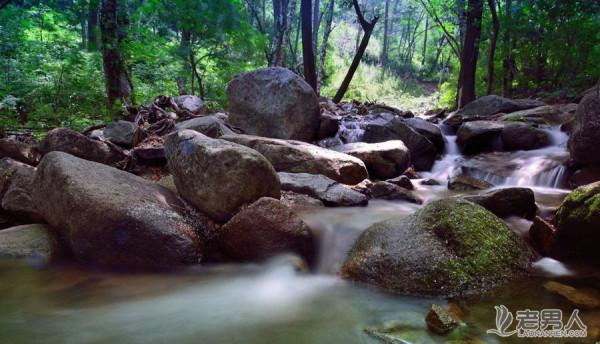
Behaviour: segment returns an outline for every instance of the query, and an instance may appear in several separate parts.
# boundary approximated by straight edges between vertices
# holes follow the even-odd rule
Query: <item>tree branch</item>
[[[457,41],[455,37],[450,34],[442,22],[433,9],[429,7],[430,3],[429,0],[419,0],[425,10],[428,14],[437,24],[442,30],[447,39],[448,42],[456,56],[460,59],[460,46]]]

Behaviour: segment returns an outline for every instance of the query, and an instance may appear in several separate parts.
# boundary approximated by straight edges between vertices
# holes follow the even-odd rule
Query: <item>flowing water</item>
[[[468,339],[486,343],[526,342],[511,338],[501,339],[485,332],[496,325],[494,305],[505,304],[510,310],[558,308],[570,314],[574,306],[564,298],[546,290],[542,285],[552,279],[572,285],[600,289],[600,271],[586,267],[570,266],[549,258],[542,259],[535,264],[536,274],[513,282],[484,297],[454,301],[462,307],[467,328],[450,338],[434,335],[427,330],[424,318],[431,303],[446,303],[446,300],[395,296],[341,280],[336,274],[353,242],[371,224],[388,218],[412,214],[419,206],[407,202],[372,201],[368,207],[346,208],[326,208],[300,214],[318,235],[321,244],[319,262],[312,273],[298,271],[295,258],[283,256],[262,264],[222,265],[198,267],[170,274],[141,274],[129,275],[92,271],[70,264],[42,268],[20,261],[0,261],[0,343],[304,343],[379,343],[363,331],[365,327],[392,321],[401,325],[408,343],[445,343],[452,339]],[[416,193],[426,201],[456,195],[445,187],[445,181],[455,173],[465,173],[488,180],[498,187],[519,185],[533,188],[542,212],[555,209],[568,191],[560,188],[568,155],[565,145],[566,137],[555,128],[546,128],[554,139],[552,147],[527,152],[489,153],[468,157],[461,156],[451,132],[446,132],[447,152],[424,177],[437,179],[442,185],[428,186],[415,183]],[[359,140],[364,125],[343,124],[343,142]],[[582,316],[589,329],[600,329],[600,310],[583,310]],[[531,223],[522,219],[510,218],[506,221],[518,234],[525,235]]]

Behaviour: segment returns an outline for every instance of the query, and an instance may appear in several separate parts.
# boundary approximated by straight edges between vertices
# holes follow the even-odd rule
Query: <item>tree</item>
[[[388,60],[388,47],[389,25],[389,6],[390,0],[385,0],[384,22],[383,45],[380,60],[380,65],[385,68],[387,64]]]
[[[98,17],[99,0],[90,0],[88,3],[87,26],[87,47],[88,51],[94,51],[97,49],[98,41],[97,35]]]
[[[308,84],[312,87],[315,92],[317,92],[317,82],[315,56],[313,49],[311,21],[312,19],[312,0],[301,0],[301,14],[302,36],[303,59],[304,73],[304,77]]]
[[[364,32],[359,48],[356,52],[348,71],[343,81],[333,99],[334,103],[339,103],[343,98],[359,65],[368,45],[373,30],[379,18],[376,16],[369,22],[365,19],[359,5],[357,0],[353,0],[352,2],[359,22],[361,27]]]
[[[496,45],[500,27],[495,4],[495,0],[488,0],[488,4],[492,15],[493,25],[493,31],[490,43],[488,64],[487,81],[487,90],[486,94],[492,94],[494,81],[494,64]]]
[[[289,0],[273,0],[274,30],[274,38],[272,44],[272,51],[269,66],[283,66],[285,57],[285,53],[284,44],[286,37],[289,37],[289,30],[292,27],[288,26],[288,12]]]
[[[334,0],[329,0],[327,18],[326,16],[326,21],[323,34],[323,38],[320,53],[318,74],[317,77],[318,80],[317,87],[318,92],[320,92],[323,80],[325,60],[328,47],[328,43],[330,34],[332,29],[332,25],[334,9]]]
[[[465,36],[461,55],[460,64],[458,100],[458,107],[461,108],[470,102],[476,99],[476,76],[477,62],[479,50],[479,44],[481,32],[481,25],[483,10],[483,0],[468,0]]]
[[[132,105],[133,101],[132,96],[133,86],[126,60],[127,55],[126,51],[128,18],[127,10],[125,0],[102,0],[101,11],[100,25],[102,37],[102,51],[104,71],[109,112],[113,110],[116,100],[120,100],[127,106]]]

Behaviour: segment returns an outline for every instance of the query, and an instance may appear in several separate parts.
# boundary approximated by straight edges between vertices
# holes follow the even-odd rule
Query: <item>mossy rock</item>
[[[600,250],[598,250],[600,243],[600,182],[596,182],[578,188],[571,192],[565,199],[559,208],[556,215],[557,239],[561,253],[564,257],[568,257],[582,259],[590,259],[600,262]]]
[[[389,291],[401,294],[451,297],[461,295],[482,293],[528,270],[531,260],[531,254],[522,241],[504,222],[481,206],[461,199],[444,199],[432,202],[414,214],[404,218],[395,218],[378,223],[367,229],[357,241],[342,269],[342,275],[346,278],[375,285]]]

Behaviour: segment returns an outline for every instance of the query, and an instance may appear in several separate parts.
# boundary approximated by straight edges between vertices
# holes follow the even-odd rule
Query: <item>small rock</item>
[[[396,200],[404,200],[412,203],[421,204],[424,202],[417,197],[408,190],[400,187],[391,183],[380,181],[370,185],[368,189],[368,193],[370,197],[375,199]]]
[[[134,142],[134,134],[137,128],[137,126],[132,122],[121,120],[109,123],[103,132],[104,137],[113,143],[124,147],[129,148],[133,146]]]
[[[544,284],[544,288],[550,291],[560,295],[566,298],[574,305],[582,308],[591,309],[600,307],[600,294],[597,290],[589,289],[577,289],[571,286],[560,283],[553,281],[551,281]]]
[[[299,212],[311,209],[323,207],[324,206],[323,202],[306,194],[302,194],[290,191],[282,191],[281,196],[281,201],[286,205],[292,208],[294,211]]]
[[[321,175],[315,175],[304,173],[292,173],[278,172],[281,183],[282,190],[305,194],[318,199],[328,206],[362,206],[368,203],[367,197],[363,194],[343,184],[338,183],[328,177]]]
[[[433,186],[437,186],[441,185],[440,182],[434,179],[424,179],[419,183],[422,185]]]
[[[387,181],[385,182],[391,183],[408,190],[413,190],[414,186],[411,181],[407,176],[403,175],[400,176],[392,179],[385,180]]]
[[[371,178],[384,180],[398,176],[405,172],[410,163],[410,154],[408,149],[401,140],[393,140],[379,143],[369,143],[359,142],[346,144],[331,148],[337,151],[357,157],[364,162]]]
[[[503,128],[500,135],[503,145],[503,149],[507,151],[528,150],[538,149],[550,145],[551,140],[548,134],[542,130],[534,128],[532,126],[522,123],[511,123]]]
[[[529,241],[534,248],[544,256],[557,256],[556,230],[553,225],[538,216],[536,216],[531,227],[529,231]]]
[[[425,319],[428,328],[433,332],[440,335],[445,335],[461,325],[461,321],[457,318],[445,307],[440,306],[433,304],[430,309]]]
[[[5,259],[25,259],[32,260],[36,263],[46,264],[55,259],[59,258],[64,252],[56,238],[54,232],[47,225],[41,224],[32,224],[28,225],[23,225],[0,230],[0,258]]]
[[[474,154],[487,151],[499,151],[503,150],[502,143],[500,136],[505,126],[509,125],[505,122],[495,121],[475,121],[465,123],[457,130],[457,144],[461,149],[464,154]]]
[[[41,157],[41,154],[35,144],[21,142],[15,139],[7,138],[2,138],[0,141],[0,158],[7,157],[31,165],[37,165]]]
[[[341,117],[330,113],[322,113],[320,119],[320,123],[318,137],[319,140],[335,136],[338,131],[341,119]]]
[[[474,196],[469,196],[463,197],[467,200],[478,204],[500,217],[517,216],[532,220],[536,216],[537,208],[533,191],[528,188],[512,187],[492,191],[482,194]]]
[[[209,137],[214,138],[218,138],[221,136],[229,134],[235,134],[234,131],[229,128],[221,118],[215,115],[210,115],[191,119],[178,123],[175,126],[177,130],[193,130],[201,133]]]
[[[30,166],[9,158],[0,159],[0,202],[2,209],[21,219],[37,222],[43,219],[37,212],[32,203],[31,197],[33,180],[35,176],[36,169]]]
[[[465,191],[482,190],[491,188],[495,186],[483,180],[482,180],[462,174],[451,178],[448,182],[448,189],[455,191]]]
[[[175,103],[181,110],[185,110],[195,115],[199,115],[204,113],[205,109],[205,105],[203,101],[199,97],[192,95],[185,95],[181,96],[172,97]]]

